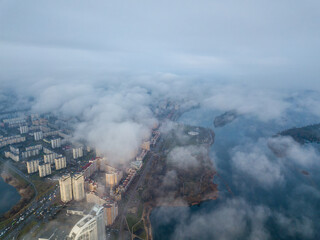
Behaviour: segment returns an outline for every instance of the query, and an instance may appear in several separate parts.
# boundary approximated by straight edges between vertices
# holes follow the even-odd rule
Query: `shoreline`
[[[18,189],[11,184],[6,181],[2,176],[2,173],[0,173],[0,179],[2,190],[1,194],[2,198],[8,199],[11,204],[5,208],[3,208],[1,213],[0,214],[0,218],[6,213],[20,201],[22,197]],[[11,198],[6,197],[9,193],[10,197]]]
[[[144,204],[142,218],[144,223],[144,227],[146,232],[147,238],[147,240],[152,240],[153,238],[152,230],[152,226],[150,218],[151,213],[154,209],[162,207],[186,207],[199,206],[205,202],[212,201],[216,200],[219,196],[218,191],[215,191],[215,192],[207,194],[204,198],[195,203],[191,203],[191,204],[186,202],[181,199],[177,199],[176,201],[170,202],[169,201],[161,202],[161,199],[157,199],[156,203],[152,202],[148,202]]]
[[[152,226],[150,219],[151,212],[156,208],[163,207],[186,207],[199,206],[203,203],[205,202],[217,200],[219,196],[219,192],[217,188],[216,188],[206,194],[202,197],[197,200],[191,202],[187,202],[187,201],[181,198],[175,199],[172,201],[168,201],[168,199],[164,198],[165,199],[159,198],[149,202],[144,203],[143,208],[143,212],[142,217],[144,224],[144,228],[146,232],[147,238],[145,239],[150,240],[154,239],[153,238],[152,231],[153,233]],[[213,145],[214,141],[215,134],[213,130],[210,129],[210,132],[211,140],[209,144],[207,144],[208,153],[209,155],[209,148]],[[212,173],[212,184],[214,176],[219,176],[215,170]]]
[[[169,201],[165,198],[157,198],[151,201],[144,203],[143,208],[142,219],[144,224],[144,228],[146,233],[146,240],[153,240],[153,232],[152,225],[150,219],[151,212],[156,208],[163,207],[186,207],[199,206],[203,203],[208,201],[212,201],[216,200],[219,196],[219,192],[217,188],[217,185],[212,182],[217,173],[215,169],[212,169],[211,175],[211,186],[209,191],[205,194],[197,199],[197,198],[187,200],[187,199],[180,198]],[[207,143],[201,144],[199,145],[204,145],[207,150],[207,158],[211,159],[210,158],[210,147],[214,144],[215,136],[215,132],[210,128],[206,128],[208,131],[209,138],[207,139]],[[180,114],[176,120],[179,119],[182,114]]]
[[[16,189],[20,196],[20,200],[13,206],[7,211],[0,216],[0,221],[4,221],[9,219],[11,218],[21,211],[26,206],[27,206],[32,199],[34,195],[34,191],[30,185],[29,185],[21,179],[20,179],[13,174],[8,171],[2,171],[2,173],[0,174],[3,181]]]

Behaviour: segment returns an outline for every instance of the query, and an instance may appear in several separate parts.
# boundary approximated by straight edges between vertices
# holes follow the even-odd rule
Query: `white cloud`
[[[191,146],[176,147],[169,152],[167,160],[169,164],[172,164],[177,167],[185,170],[194,168],[198,166],[199,162],[197,158],[200,155],[204,156],[207,152],[206,148],[201,146],[195,146],[191,145]]]
[[[284,136],[277,136],[279,137],[269,138],[268,141],[268,145],[276,152],[278,156],[281,156],[285,159],[282,161],[285,161],[291,164],[293,163],[296,164],[301,167],[308,167],[318,165],[320,164],[320,158],[319,153],[315,150],[313,146],[308,144],[302,145],[293,140],[291,137]]]
[[[253,88],[249,86],[239,85],[225,85],[219,86],[219,85],[212,89],[212,91],[209,97],[203,99],[203,105],[210,109],[215,109],[223,111],[236,110],[240,114],[249,114],[258,117],[261,121],[266,121],[274,119],[278,119],[283,116],[285,112],[291,105],[283,99],[285,95],[276,91],[266,90],[259,90],[259,88]]]
[[[239,146],[232,150],[232,168],[235,173],[240,175],[245,174],[250,177],[255,181],[261,186],[267,188],[272,187],[276,185],[278,186],[283,184],[285,179],[282,171],[280,162],[267,156],[265,152],[262,147],[257,144],[250,143],[245,146]],[[266,144],[263,140],[261,144]]]
[[[309,239],[313,237],[314,235],[314,225],[311,219],[307,218],[308,217],[303,217],[300,219],[294,218],[291,216],[287,216],[283,214],[279,213],[275,213],[275,217],[277,222],[280,226],[285,234],[290,236],[292,237],[297,235],[297,234],[302,236],[304,240],[305,239]]]
[[[245,236],[249,239],[256,239],[263,240],[270,239],[269,234],[264,225],[271,212],[267,207],[256,205],[258,206],[250,206],[244,199],[239,198],[235,199],[229,200],[218,205],[218,208],[206,213],[196,214],[184,213],[181,217],[179,222],[180,222],[174,233],[173,239],[199,239],[197,238],[227,240],[236,239]]]

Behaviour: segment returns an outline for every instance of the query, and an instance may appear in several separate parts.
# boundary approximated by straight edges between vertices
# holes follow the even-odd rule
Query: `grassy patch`
[[[126,218],[127,220],[128,225],[130,229],[131,232],[132,227],[140,220],[136,215],[132,214],[127,214]]]
[[[133,226],[133,234],[137,235],[138,236],[143,239],[146,239],[146,233],[144,227],[143,221],[141,219],[137,224]]]
[[[39,176],[35,174],[33,175],[32,175],[30,179],[34,184],[38,192],[37,200],[38,199],[39,199],[45,194],[52,189],[55,185],[55,183],[39,177]]]

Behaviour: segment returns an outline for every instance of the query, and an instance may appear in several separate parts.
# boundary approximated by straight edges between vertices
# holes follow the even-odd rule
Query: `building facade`
[[[145,141],[141,144],[141,148],[144,150],[145,150],[149,151],[150,149],[150,141]]]
[[[60,148],[61,146],[61,138],[54,138],[56,139],[52,139],[51,142],[51,146],[53,149],[56,148]]]
[[[53,152],[46,154],[42,157],[44,157],[44,162],[47,163],[53,164],[54,163],[54,159],[58,158],[60,155],[54,152]]]
[[[37,131],[39,132],[34,132],[34,139],[35,141],[39,141],[39,140],[43,139],[43,132],[41,131]]]
[[[26,137],[24,136],[18,135],[14,135],[16,136],[10,136],[6,137],[0,136],[0,147],[3,147],[8,145],[22,142],[26,141]]]
[[[106,180],[106,186],[111,187],[111,188],[119,183],[123,175],[122,171],[117,171],[117,170],[115,171],[108,172],[105,174]]]
[[[71,174],[66,174],[68,175],[64,175],[59,179],[60,191],[61,197],[61,201],[65,203],[71,201],[72,199],[72,179],[70,175]]]
[[[33,173],[38,172],[39,168],[38,169],[39,164],[39,160],[31,160],[33,161],[28,161],[27,164],[27,168],[28,174],[29,174]]]
[[[113,224],[115,220],[118,215],[118,206],[116,202],[111,202],[103,205],[104,211],[105,226],[109,226]]]
[[[75,224],[75,225],[72,229],[68,237],[68,239],[73,240],[105,240],[106,238],[105,229],[104,216],[104,212],[103,207],[99,206],[100,205],[95,205],[92,209],[89,214],[85,216]]]
[[[59,157],[54,160],[55,162],[55,166],[56,170],[60,170],[61,169],[66,168],[66,157],[61,156]]]
[[[73,148],[73,158],[75,159],[79,158],[83,156],[83,148],[81,147],[76,147],[78,148]]]
[[[10,151],[5,151],[5,156],[6,158],[10,158],[15,161],[17,162],[20,160],[20,156],[18,153],[18,155],[14,153],[13,153]]]
[[[79,174],[75,174],[72,179],[73,195],[74,200],[79,201],[84,199],[85,198],[84,183],[84,178],[83,174],[77,173]]]
[[[44,177],[51,174],[51,164],[49,163],[45,163],[43,164],[42,164],[38,166],[39,174],[40,177]]]
[[[27,125],[24,125],[19,127],[20,134],[23,134],[28,133],[29,130]]]

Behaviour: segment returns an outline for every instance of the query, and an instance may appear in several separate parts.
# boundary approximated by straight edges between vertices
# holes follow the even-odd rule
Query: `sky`
[[[287,88],[292,87],[319,88],[319,22],[320,2],[315,0],[301,1],[284,0],[280,1],[255,1],[251,0],[237,1],[214,1],[210,0],[196,1],[141,1],[97,1],[93,3],[85,1],[31,1],[1,0],[0,5],[0,77],[6,84],[13,82],[38,81],[44,78],[50,78],[56,80],[72,81],[81,80],[86,81],[113,76],[154,74],[161,73],[168,73],[198,78],[210,78],[214,80],[229,80],[256,85],[268,85]]]
[[[320,2],[311,0],[303,2],[299,1],[205,1],[97,1],[93,3],[85,1],[28,1],[0,0],[0,99],[6,99],[6,93],[16,93],[16,106],[30,105],[34,112],[53,112],[82,119],[75,127],[75,137],[88,139],[91,144],[100,148],[109,148],[107,152],[119,161],[129,158],[142,141],[147,138],[151,127],[157,121],[151,111],[150,106],[161,99],[169,98],[182,101],[188,104],[200,103],[205,107],[223,111],[236,110],[241,114],[252,114],[264,122],[281,118],[284,112],[293,107],[286,99],[297,93],[302,90],[320,90],[319,71],[319,18]],[[316,91],[313,95],[304,94],[296,108],[310,108],[316,115],[320,115],[316,107],[320,101]],[[130,149],[119,156],[120,149]]]

